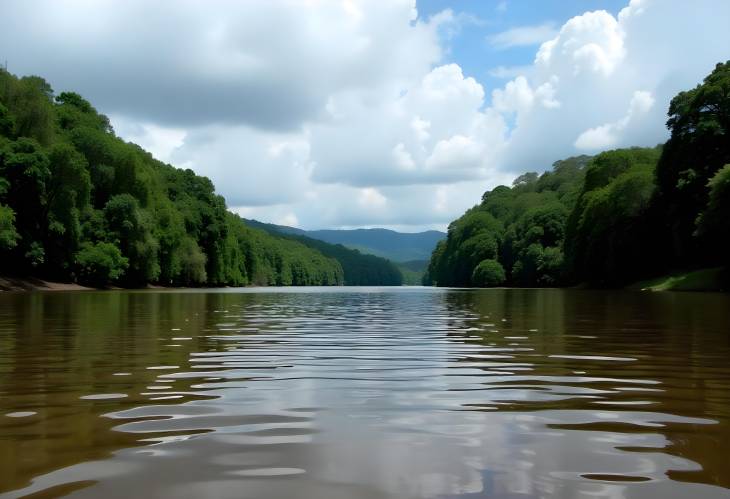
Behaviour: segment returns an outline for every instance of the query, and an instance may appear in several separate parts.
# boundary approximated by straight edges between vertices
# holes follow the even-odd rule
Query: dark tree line
[[[0,69],[0,272],[7,275],[30,276],[98,285],[138,286],[153,282],[168,285],[342,285],[345,278],[339,261],[295,240],[279,238],[249,227],[227,209],[223,198],[216,194],[211,181],[188,170],[178,169],[155,160],[148,152],[117,137],[107,119],[76,93],[65,92],[56,96],[46,81],[38,77],[18,78]]]
[[[667,125],[672,135],[666,144],[653,148],[632,148],[604,152],[594,157],[583,156],[556,162],[552,170],[542,174],[527,173],[516,179],[511,187],[501,186],[485,193],[481,202],[449,226],[448,236],[434,251],[423,283],[444,286],[551,286],[584,283],[596,286],[618,286],[671,271],[713,267],[730,268],[730,61],[721,64],[694,89],[679,94],[670,102]]]

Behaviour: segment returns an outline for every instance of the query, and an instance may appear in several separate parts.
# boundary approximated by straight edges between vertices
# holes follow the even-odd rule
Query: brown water
[[[696,499],[730,497],[730,295],[541,290],[311,289],[7,294],[0,296],[0,497],[49,497],[290,498],[689,498]]]

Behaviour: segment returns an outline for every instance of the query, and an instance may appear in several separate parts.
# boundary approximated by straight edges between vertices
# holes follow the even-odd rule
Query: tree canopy
[[[345,280],[341,262],[300,241],[277,237],[249,227],[237,216],[227,210],[224,199],[216,193],[210,180],[189,170],[178,169],[154,159],[147,151],[116,136],[107,117],[101,114],[81,96],[69,91],[56,96],[48,83],[38,76],[18,78],[0,69],[0,267],[0,273],[72,281],[98,286],[109,285],[136,286],[154,283],[169,285],[342,285]]]
[[[730,141],[730,62],[721,63],[694,89],[680,93],[670,102],[667,125],[671,134],[666,144],[652,148],[630,148],[603,152],[592,158],[583,156],[556,162],[552,170],[541,175],[531,172],[519,176],[511,187],[501,186],[485,193],[480,203],[450,225],[447,240],[439,244],[433,253],[424,282],[448,286],[485,286],[481,261],[497,262],[504,268],[507,285],[548,286],[585,283],[597,286],[619,286],[674,270],[730,265]]]

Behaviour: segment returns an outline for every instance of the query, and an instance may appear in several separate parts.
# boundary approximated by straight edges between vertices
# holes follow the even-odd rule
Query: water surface
[[[603,292],[567,290],[449,290],[414,288],[304,288],[189,291],[22,293],[0,295],[0,497],[43,497],[296,498],[643,498],[728,498],[730,491],[730,296],[718,294]]]

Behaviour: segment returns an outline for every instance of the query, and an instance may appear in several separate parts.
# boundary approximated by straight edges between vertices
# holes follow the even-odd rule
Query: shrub
[[[79,278],[82,283],[90,284],[96,286],[103,286],[114,280],[119,279],[124,273],[128,266],[128,259],[124,257],[118,247],[111,243],[99,242],[94,244],[88,243],[84,243],[76,255],[76,261]]]
[[[480,287],[492,287],[501,285],[505,282],[506,278],[504,269],[500,263],[492,259],[485,259],[477,265],[472,275],[472,285]]]

